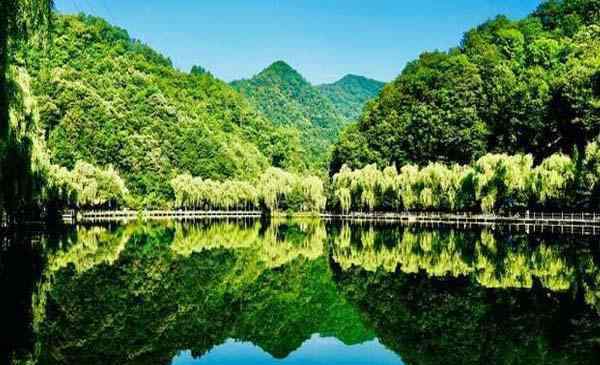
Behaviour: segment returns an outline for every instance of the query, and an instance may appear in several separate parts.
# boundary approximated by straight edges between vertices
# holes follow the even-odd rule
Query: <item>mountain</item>
[[[347,121],[352,121],[357,119],[366,103],[377,96],[385,84],[382,82],[361,76],[348,74],[341,79],[331,84],[324,84],[317,86],[321,93],[330,100],[340,115]]]
[[[172,193],[168,181],[178,173],[186,172],[206,178],[219,179],[234,177],[253,178],[271,165],[292,169],[301,167],[299,137],[293,132],[274,125],[263,116],[241,95],[226,83],[217,79],[200,67],[195,67],[192,73],[180,72],[172,66],[171,61],[145,45],[130,38],[125,30],[112,26],[102,19],[83,15],[73,16],[56,16],[53,26],[53,43],[51,52],[31,50],[33,60],[28,68],[34,82],[33,87],[52,162],[72,169],[77,161],[83,160],[100,166],[113,165],[125,179],[129,189],[142,205],[165,201]]]
[[[408,163],[424,164],[431,161],[468,163],[488,152],[501,153],[531,153],[538,161],[556,152],[571,153],[576,146],[581,153],[587,143],[600,133],[600,18],[600,1],[564,0],[543,2],[529,17],[515,21],[499,16],[467,32],[460,45],[445,52],[427,52],[408,64],[399,76],[384,88],[378,97],[366,107],[359,121],[345,130],[334,148],[330,170],[335,173],[344,163],[358,168],[372,162],[382,166],[394,164],[401,166]]]
[[[333,104],[295,70],[284,61],[277,61],[250,79],[241,80],[232,82],[232,86],[248,98],[265,116],[276,124],[284,126],[290,129],[299,131],[302,143],[309,154],[308,158],[311,165],[324,165],[327,159],[329,146],[337,139],[338,133],[344,124],[344,119],[336,110]]]

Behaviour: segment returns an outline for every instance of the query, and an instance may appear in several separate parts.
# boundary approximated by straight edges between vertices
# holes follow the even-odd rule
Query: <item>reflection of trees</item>
[[[45,290],[45,315],[39,317],[37,361],[41,363],[168,363],[178,350],[189,349],[197,356],[230,337],[255,343],[276,357],[284,357],[299,346],[314,333],[333,335],[348,343],[356,343],[373,338],[373,334],[364,327],[355,309],[338,294],[326,259],[323,255],[325,232],[324,225],[299,222],[280,221],[264,228],[259,224],[216,223],[207,225],[132,225],[116,231],[94,228],[77,232],[78,238],[48,258],[52,272],[52,280]]]
[[[577,300],[565,293],[548,294],[547,290],[537,287],[527,290],[486,288],[463,277],[431,277],[424,272],[407,274],[400,271],[392,273],[381,270],[372,273],[358,266],[344,271],[339,271],[335,277],[339,288],[353,304],[360,308],[366,323],[374,328],[382,343],[402,356],[403,361],[407,364],[595,364],[598,360],[596,339],[600,330],[597,323],[598,315]]]
[[[111,232],[106,227],[97,226],[88,228],[82,227],[78,227],[75,235],[66,239],[63,243],[64,249],[59,250],[48,255],[47,271],[54,272],[64,268],[70,264],[74,265],[75,272],[82,272],[102,263],[109,264],[113,264],[118,258],[125,245],[129,239],[131,233],[120,230],[117,232]]]
[[[276,357],[285,357],[313,333],[336,336],[346,343],[357,343],[376,336],[410,363],[504,363],[589,362],[592,336],[599,334],[595,324],[597,313],[590,313],[582,301],[596,305],[600,276],[594,251],[568,241],[559,246],[547,237],[505,236],[489,232],[440,230],[432,231],[383,226],[326,226],[320,221],[274,220],[267,225],[254,221],[177,224],[137,223],[112,230],[95,227],[78,229],[55,250],[48,250],[46,270],[33,298],[34,329],[38,339],[34,356],[40,363],[168,363],[178,350],[190,348],[197,357],[228,338],[254,342]],[[331,258],[323,257],[325,243],[329,243]]]
[[[527,236],[504,237],[502,245],[498,241],[498,237],[486,230],[478,234],[472,232],[419,230],[398,228],[376,230],[372,227],[355,228],[351,236],[349,227],[345,226],[333,240],[332,257],[344,270],[357,265],[371,272],[381,268],[392,273],[398,269],[405,273],[416,273],[422,271],[433,277],[468,275],[473,277],[482,286],[500,288],[531,288],[536,278],[544,287],[555,291],[566,290],[574,286],[576,279],[576,272],[583,270],[576,263],[568,260],[563,248],[547,241],[531,245]]]
[[[177,225],[173,242],[171,246],[174,251],[180,255],[187,256],[194,252],[200,252],[219,248],[249,250],[254,252],[260,261],[266,263],[269,268],[278,267],[300,256],[311,259],[322,256],[326,234],[324,225],[319,221],[310,223],[281,220],[275,220],[261,233],[261,225],[258,221],[244,227],[235,223],[223,223],[204,226],[191,226]]]
[[[323,255],[326,233],[324,225],[320,222],[311,222],[280,220],[274,220],[263,231],[259,222],[244,226],[234,223],[224,223],[207,225],[189,226],[177,225],[174,238],[171,247],[179,255],[188,256],[194,252],[200,252],[217,249],[236,250],[236,263],[227,276],[221,279],[232,285],[238,285],[254,280],[266,270],[280,267],[300,257],[313,260]]]

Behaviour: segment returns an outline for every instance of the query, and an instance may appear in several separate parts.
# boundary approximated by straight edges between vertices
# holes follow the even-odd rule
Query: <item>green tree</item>
[[[330,168],[332,175],[345,163],[357,169],[375,162],[382,167],[394,164],[401,166],[410,163],[425,165],[430,162],[470,164],[486,153],[531,154],[537,162],[555,153],[567,153],[576,145],[579,153],[600,133],[599,104],[600,86],[599,79],[598,36],[599,2],[595,0],[554,0],[543,2],[536,11],[524,19],[514,21],[500,15],[466,32],[460,45],[445,52],[427,52],[408,64],[399,76],[385,87],[377,98],[368,104],[357,123],[346,128],[334,148]]]
[[[52,16],[53,0],[1,0],[0,5],[0,184],[2,188],[2,195],[0,199],[0,214],[7,212],[10,216],[26,206],[31,206],[34,195],[35,184],[30,170],[31,148],[31,137],[22,131],[28,131],[30,120],[24,119],[25,125],[15,125],[16,121],[11,119],[10,110],[18,110],[21,103],[19,85],[13,82],[9,68],[16,61],[15,51],[37,33],[45,29],[50,22]]]

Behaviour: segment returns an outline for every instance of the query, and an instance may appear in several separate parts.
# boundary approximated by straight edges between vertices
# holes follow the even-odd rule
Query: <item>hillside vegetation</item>
[[[367,101],[377,95],[384,83],[358,76],[348,75],[335,83],[316,86],[311,85],[300,73],[283,61],[277,61],[250,79],[235,81],[231,84],[249,99],[265,116],[276,124],[284,126],[288,129],[299,133],[303,148],[307,152],[306,163],[313,170],[326,167],[330,156],[329,151],[332,144],[338,139],[339,131],[352,120],[356,118]]]
[[[2,147],[2,181],[6,182],[0,202],[10,212],[16,207],[45,206],[113,207],[116,203],[134,208],[168,206],[199,209],[260,209],[272,211],[371,210],[464,210],[489,212],[516,209],[597,209],[600,201],[599,139],[600,117],[600,0],[545,1],[527,18],[515,21],[499,16],[466,33],[460,45],[446,52],[427,52],[408,64],[396,80],[386,85],[363,77],[348,75],[333,84],[313,86],[289,65],[280,60],[250,79],[223,83],[201,66],[194,66],[189,74],[176,70],[168,59],[98,17],[54,15],[50,48],[44,49],[21,41],[12,46],[8,76],[11,99],[7,145]],[[328,163],[333,181],[319,179]]]
[[[545,1],[532,15],[516,22],[500,16],[466,33],[460,45],[446,52],[426,52],[407,66],[398,78],[385,87],[378,98],[367,106],[359,121],[345,130],[335,148],[330,168],[335,173],[345,162],[354,167],[361,167],[373,162],[381,166],[395,164],[399,166],[409,163],[425,164],[430,161],[470,163],[488,152],[531,153],[537,161],[556,152],[571,153],[575,145],[582,153],[586,143],[600,134],[600,1],[596,0]]]
[[[319,85],[318,88],[322,94],[329,99],[334,106],[337,112],[347,121],[354,121],[359,117],[363,108],[368,101],[376,97],[383,87],[385,83],[361,76],[348,74],[341,79],[333,83]]]
[[[79,160],[101,166],[112,165],[124,178],[137,205],[157,204],[173,196],[168,181],[179,173],[188,172],[196,176],[217,179],[239,177],[247,179],[256,177],[271,165],[293,169],[301,167],[298,139],[294,134],[275,126],[258,113],[246,100],[228,85],[197,68],[190,74],[177,71],[169,60],[137,41],[131,39],[126,31],[110,25],[102,19],[81,15],[77,16],[56,16],[53,26],[53,44],[50,52],[33,51],[30,73],[34,76],[34,88],[51,162],[72,169]]]

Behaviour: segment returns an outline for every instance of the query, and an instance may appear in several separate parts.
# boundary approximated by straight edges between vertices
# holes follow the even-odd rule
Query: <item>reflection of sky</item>
[[[403,364],[399,356],[383,346],[377,339],[357,345],[348,346],[335,338],[326,338],[314,335],[298,349],[291,353],[287,358],[279,360],[274,358],[259,347],[249,342],[237,342],[231,339],[213,349],[199,359],[193,359],[189,351],[182,352],[174,358],[172,365],[267,365],[271,364],[290,365],[328,365],[332,364],[341,365],[398,365]]]

